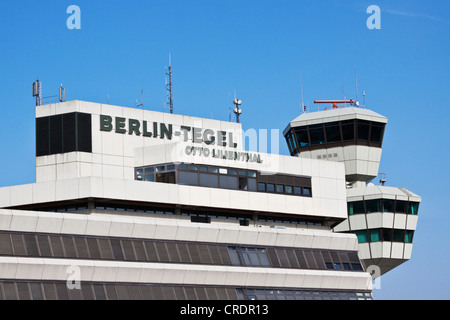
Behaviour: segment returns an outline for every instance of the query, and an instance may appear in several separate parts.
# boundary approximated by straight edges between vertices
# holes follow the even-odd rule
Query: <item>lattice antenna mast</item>
[[[168,83],[166,79],[166,85],[167,95],[169,103],[170,109],[170,113],[173,114],[173,91],[172,72],[171,59],[171,55],[169,55],[169,66],[167,71],[166,69],[166,75],[168,78]]]

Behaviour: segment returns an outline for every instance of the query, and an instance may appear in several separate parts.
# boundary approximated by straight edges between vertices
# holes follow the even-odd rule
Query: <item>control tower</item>
[[[379,175],[379,168],[382,152],[382,145],[386,126],[388,121],[386,117],[366,108],[359,108],[358,102],[353,100],[328,100],[314,102],[328,105],[324,111],[307,113],[305,107],[305,112],[291,122],[283,132],[292,156],[330,161],[344,162],[346,174],[348,219],[334,227],[335,232],[356,234],[359,242],[359,256],[366,266],[381,275],[407,261],[411,258],[413,237],[416,229],[418,217],[418,208],[421,200],[419,196],[403,188],[388,187],[383,176],[379,186],[371,182]]]

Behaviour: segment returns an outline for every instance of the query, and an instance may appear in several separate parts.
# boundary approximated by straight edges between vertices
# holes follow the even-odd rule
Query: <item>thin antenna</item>
[[[304,98],[303,83],[303,77],[301,72],[301,96],[302,100],[301,105],[301,110],[302,112],[306,112],[306,106],[304,104]]]
[[[344,99],[342,100],[346,101],[345,91],[344,82],[343,80],[342,85],[343,97]],[[346,103],[344,105],[346,108]]]
[[[359,101],[358,93],[358,89],[357,74],[357,69],[355,64],[355,79],[356,95],[356,101]]]
[[[232,111],[231,104],[231,92],[229,92],[229,122],[233,121],[232,120],[231,118],[232,116],[231,109]]]
[[[365,95],[365,91],[363,91],[363,100],[364,108],[366,109]]]
[[[144,102],[143,95],[144,91],[143,87],[143,83],[142,82],[141,95],[141,104],[138,104],[138,102],[136,99],[136,107],[142,107],[143,110],[144,108]]]

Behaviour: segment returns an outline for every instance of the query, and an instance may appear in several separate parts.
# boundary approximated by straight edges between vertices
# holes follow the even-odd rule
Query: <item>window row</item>
[[[227,213],[225,212],[205,212],[194,210],[184,210],[180,213],[184,216],[188,216],[200,218],[193,222],[199,222],[210,223],[212,218],[219,219],[237,220],[241,222],[241,225],[247,225],[248,227],[250,221],[253,221],[253,216],[249,214],[247,215]],[[302,217],[288,217],[257,215],[256,217],[257,221],[273,223],[288,224],[294,224],[314,226],[323,226],[323,221],[317,220],[308,220]]]
[[[285,137],[291,154],[293,155],[302,149],[310,149],[316,146],[322,146],[326,144],[331,145],[336,145],[345,143],[356,144],[371,145],[381,147],[385,129],[385,124],[381,123],[357,119],[350,120],[311,125],[303,127],[297,127],[288,132]]]
[[[165,208],[160,208],[141,206],[128,206],[119,204],[109,203],[95,203],[94,208],[97,210],[119,211],[124,212],[152,213],[159,214],[174,215],[174,211],[173,209]]]
[[[108,203],[96,202],[93,207],[96,210],[102,210],[122,212],[130,212],[158,214],[171,215],[175,215],[175,210],[170,208],[154,207],[135,205],[127,205],[115,203]],[[238,214],[227,212],[212,212],[193,210],[182,210],[180,215],[185,216],[208,218],[201,222],[205,222],[210,223],[212,218],[217,219],[223,219],[241,221],[253,221],[253,214]],[[308,220],[302,217],[290,217],[274,216],[256,215],[257,221],[273,223],[291,224],[295,224],[315,226],[323,226],[323,221],[319,220]],[[32,210],[47,212],[56,212],[60,213],[67,212],[74,212],[80,210],[88,210],[88,204],[84,203],[82,204],[74,204],[61,206],[49,207],[33,208]],[[242,223],[242,225],[250,225],[248,224]]]
[[[281,194],[294,195],[308,197],[312,197],[312,189],[309,187],[294,186],[290,185],[285,185],[269,183],[259,182],[258,185],[258,191],[260,192],[264,192]]]
[[[284,289],[238,289],[237,293],[239,300],[373,300],[372,295],[367,292],[332,291],[328,290],[306,290]]]
[[[305,269],[333,270],[327,267],[329,263],[335,266],[334,270],[351,271],[363,271],[362,267],[356,252],[345,252],[310,250],[306,249],[276,248],[263,248],[251,247],[229,246],[228,250],[230,254],[232,264],[235,265],[258,267],[275,267]]]
[[[0,284],[0,300],[58,300],[62,301],[75,300],[99,300],[103,301],[110,300],[203,300],[238,300],[237,289],[224,287],[212,287],[164,285],[129,284],[111,283],[104,283],[82,282],[80,289],[69,289],[66,282],[57,281],[53,282],[48,281],[42,282],[28,281],[2,281]]]
[[[229,247],[224,244],[210,244],[187,242],[174,242],[168,241],[89,237],[62,235],[40,235],[9,232],[0,232],[0,256],[30,257],[80,259],[130,261],[193,264],[226,265],[237,265],[282,268],[313,269],[326,270],[326,263],[343,264],[341,263],[359,264],[357,252],[341,252],[288,248],[253,248]],[[360,266],[352,268],[353,271],[361,271]]]
[[[378,242],[385,241],[389,242],[393,242],[412,243],[413,241],[414,231],[412,230],[389,229],[385,228],[380,228],[378,229],[374,229],[354,231],[358,239],[358,243]]]
[[[311,177],[302,177],[282,175],[277,174],[271,175],[263,175],[256,171],[241,169],[220,167],[182,163],[177,165],[173,164],[135,168],[135,179],[138,181],[143,181],[167,183],[183,185],[196,186],[234,190],[239,190],[257,192],[263,192],[308,197],[312,197]]]
[[[126,239],[93,237],[81,237],[65,235],[41,235],[0,232],[0,255],[43,257],[77,259],[111,260],[149,262],[200,264],[231,265],[230,257],[225,246],[210,244],[180,243],[149,240]]]
[[[348,215],[371,213],[380,212],[404,213],[414,215],[418,215],[419,204],[418,202],[397,200],[387,199],[374,199],[372,200],[356,201],[352,202],[348,202]]]

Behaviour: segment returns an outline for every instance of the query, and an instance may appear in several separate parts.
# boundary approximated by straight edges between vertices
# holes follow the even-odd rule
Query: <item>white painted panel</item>
[[[402,214],[396,213],[394,216],[394,229],[405,229],[406,227],[406,220],[407,216],[406,214]]]
[[[402,259],[403,257],[404,247],[404,243],[393,242],[392,245],[391,258],[394,259]]]
[[[0,209],[0,230],[9,231],[13,215],[12,211],[10,210],[6,210]]]

